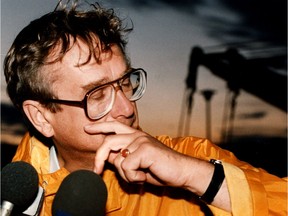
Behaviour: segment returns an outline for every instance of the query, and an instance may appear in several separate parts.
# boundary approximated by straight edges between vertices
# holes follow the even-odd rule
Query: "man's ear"
[[[24,111],[26,115],[29,120],[38,131],[46,137],[50,137],[54,135],[54,131],[52,126],[50,123],[49,118],[47,118],[47,115],[52,113],[49,110],[42,106],[39,102],[32,100],[27,100],[25,101],[24,101],[22,106]]]

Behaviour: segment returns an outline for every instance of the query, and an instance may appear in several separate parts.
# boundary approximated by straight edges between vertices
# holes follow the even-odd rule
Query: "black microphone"
[[[1,204],[2,202],[1,211],[1,216],[9,216],[13,210],[21,212],[26,209],[32,204],[36,197],[38,193],[38,176],[37,172],[33,166],[26,162],[22,161],[15,161],[17,162],[12,162],[8,164],[4,167],[1,172]]]
[[[64,179],[59,188],[55,196],[52,206],[52,215],[55,216],[104,216],[107,198],[107,189],[105,184],[101,177],[95,173],[91,171],[85,170],[79,170],[71,173]]]

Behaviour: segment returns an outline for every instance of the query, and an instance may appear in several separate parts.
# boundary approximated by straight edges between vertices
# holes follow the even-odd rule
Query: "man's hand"
[[[84,130],[90,134],[106,134],[103,144],[97,150],[95,158],[95,167],[94,171],[100,175],[103,171],[105,161],[107,161],[115,166],[122,178],[128,182],[141,183],[145,182],[161,186],[165,185],[184,188],[200,196],[205,192],[211,180],[213,174],[214,166],[208,162],[179,153],[166,146],[155,138],[144,132],[130,127],[119,122],[100,122],[89,126],[85,126]],[[227,211],[231,211],[230,199],[225,179],[222,185],[212,204]],[[121,154],[121,149],[128,149],[129,153],[125,158]]]
[[[90,134],[108,134],[104,140],[103,144],[99,148],[96,153],[95,162],[95,167],[94,171],[99,174],[102,173],[105,161],[107,161],[115,166],[122,177],[124,179],[128,182],[138,182],[136,183],[147,182],[156,185],[167,185],[181,187],[185,187],[185,183],[190,178],[189,173],[191,174],[191,166],[188,173],[185,169],[189,163],[190,158],[171,149],[166,146],[153,137],[142,131],[140,131],[118,122],[99,122],[85,127],[85,131]],[[128,149],[130,153],[125,159],[120,153],[121,149]]]

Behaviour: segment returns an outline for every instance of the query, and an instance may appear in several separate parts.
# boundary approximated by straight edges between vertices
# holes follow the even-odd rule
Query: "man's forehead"
[[[51,50],[47,61],[50,62],[56,62],[58,61],[62,62],[68,59],[68,62],[69,60],[71,64],[77,65],[81,65],[86,63],[89,59],[89,56],[91,61],[95,55],[93,55],[92,51],[89,47],[88,44],[85,43],[79,40],[74,41],[76,42],[70,42],[70,43],[67,48],[61,43],[60,42]],[[96,49],[99,49],[96,46],[94,51],[93,49],[93,52],[98,53],[96,52],[100,53]],[[73,60],[76,62],[71,62]]]
[[[84,65],[99,64],[106,61],[109,61],[116,57],[121,59],[127,63],[128,65],[128,61],[122,50],[118,45],[114,44],[109,45],[105,49],[102,47],[100,42],[94,45],[92,49],[89,45],[82,40],[78,39],[74,42],[70,42],[69,48],[63,53],[63,45],[59,43],[51,50],[49,55],[47,59],[47,64],[53,63],[57,63],[57,62],[69,65],[72,65],[76,67],[80,67]]]
[[[60,60],[52,64],[48,64],[44,70],[49,70],[51,75],[53,74],[53,83],[60,83],[69,76],[73,76],[71,71],[80,71],[84,73],[82,74],[93,72],[94,79],[87,83],[83,83],[82,88],[86,90],[89,90],[94,87],[111,81],[119,78],[126,73],[126,72],[130,67],[130,63],[126,59],[120,47],[115,45],[110,46],[111,52],[102,52],[101,54],[102,56],[101,61],[97,61],[93,56],[87,63],[87,59],[89,56],[89,48],[84,42],[80,41],[76,44],[74,44],[71,48]],[[101,70],[106,63],[106,62],[111,61],[111,65],[119,65],[116,75],[107,74],[105,70]]]

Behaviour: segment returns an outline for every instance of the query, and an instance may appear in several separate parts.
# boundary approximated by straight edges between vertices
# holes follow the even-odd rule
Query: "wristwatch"
[[[211,181],[207,189],[203,195],[198,198],[208,204],[212,203],[222,184],[224,180],[225,176],[223,166],[221,161],[219,160],[211,159],[209,162],[215,166],[215,167]]]

